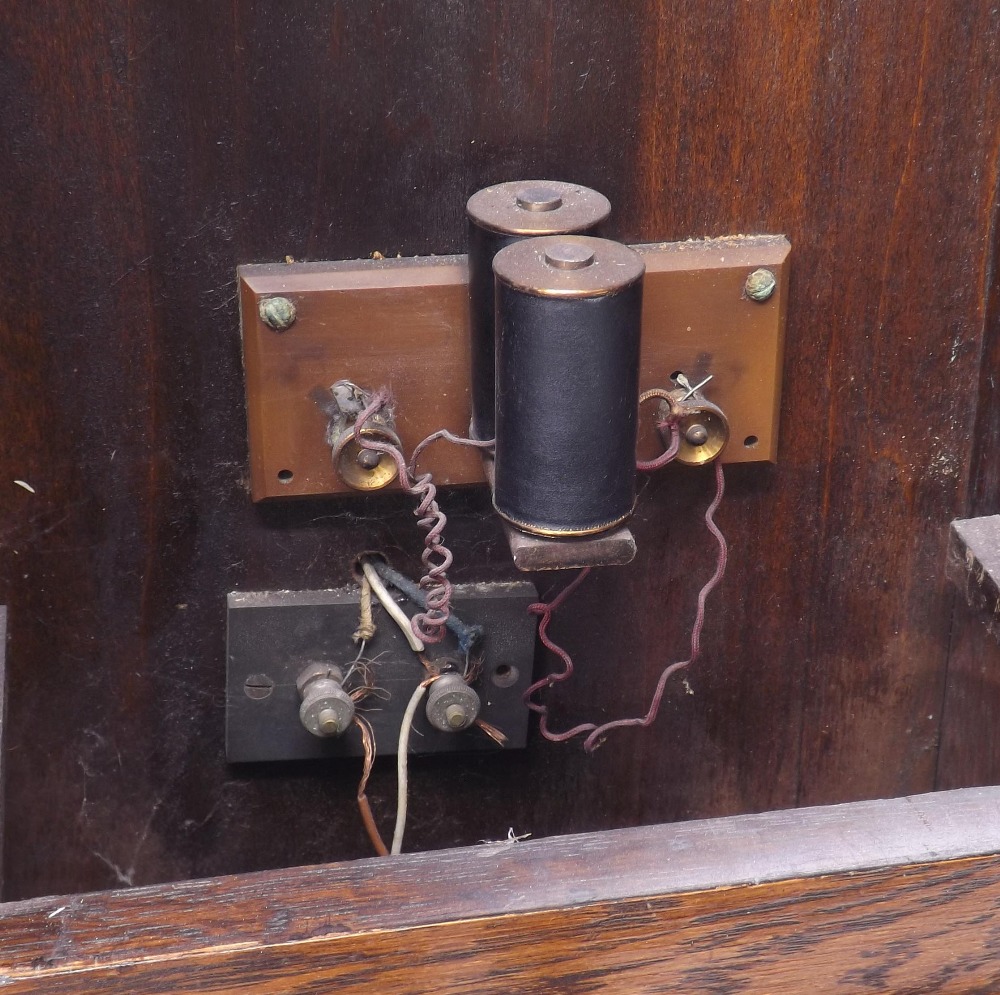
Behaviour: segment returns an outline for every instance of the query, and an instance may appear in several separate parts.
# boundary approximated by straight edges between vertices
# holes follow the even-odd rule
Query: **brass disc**
[[[332,458],[335,469],[343,482],[355,490],[364,491],[372,491],[384,488],[397,479],[398,470],[395,460],[388,454],[380,453],[378,461],[371,469],[363,465],[364,453],[369,452],[354,439],[353,429],[348,429],[340,438],[332,449]],[[363,438],[400,447],[401,443],[398,436],[393,432],[385,428],[373,427],[364,427],[360,433]]]

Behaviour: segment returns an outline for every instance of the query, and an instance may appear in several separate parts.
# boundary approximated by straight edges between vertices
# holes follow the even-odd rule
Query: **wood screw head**
[[[773,272],[763,267],[752,272],[747,278],[745,285],[745,293],[748,298],[757,302],[764,302],[771,297],[776,287],[776,279]]]
[[[281,296],[262,299],[259,304],[259,313],[262,321],[274,331],[281,332],[289,328],[296,321],[296,309],[294,303],[286,298]]]

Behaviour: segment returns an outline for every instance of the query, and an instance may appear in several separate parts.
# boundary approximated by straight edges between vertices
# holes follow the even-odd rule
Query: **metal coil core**
[[[500,515],[526,532],[553,537],[590,535],[619,525],[631,515],[635,500],[635,457],[643,263],[637,252],[617,243],[586,236],[558,236],[521,241],[504,248],[493,261],[496,278],[496,443],[494,506]]]
[[[493,259],[500,250],[521,239],[536,236],[593,231],[610,213],[610,202],[598,192],[575,184],[546,180],[528,180],[498,184],[479,191],[468,200],[470,323],[472,366],[472,434],[483,441],[495,436],[495,355]]]

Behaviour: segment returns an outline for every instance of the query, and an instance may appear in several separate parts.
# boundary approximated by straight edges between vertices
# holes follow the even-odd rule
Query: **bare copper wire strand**
[[[426,608],[412,617],[411,626],[414,633],[427,644],[439,643],[445,638],[446,626],[449,617],[452,587],[446,573],[454,561],[452,554],[443,541],[443,531],[448,519],[436,501],[436,488],[429,472],[418,476],[408,466],[399,447],[360,435],[368,419],[381,409],[392,404],[389,389],[382,387],[374,393],[369,404],[354,423],[353,440],[361,447],[390,456],[396,465],[401,486],[409,493],[420,499],[415,512],[420,527],[426,530],[422,560],[426,573],[421,577],[419,585],[426,595]],[[425,447],[440,437],[459,444],[488,448],[493,443],[461,438],[441,429],[421,442],[414,451],[410,466],[415,468],[417,459]]]
[[[685,660],[671,664],[662,671],[646,714],[641,717],[616,720],[603,724],[583,723],[563,732],[554,732],[548,728],[548,707],[532,701],[531,697],[540,690],[566,680],[573,674],[573,663],[569,653],[548,637],[547,629],[553,613],[587,576],[590,568],[585,568],[551,603],[537,603],[529,606],[528,611],[540,615],[539,637],[545,646],[563,660],[564,670],[547,676],[531,685],[524,694],[524,701],[528,708],[540,715],[539,728],[543,737],[552,742],[562,742],[589,731],[583,747],[589,753],[595,752],[611,729],[635,726],[647,727],[655,721],[668,680],[677,672],[691,666],[700,656],[700,641],[705,622],[707,597],[724,576],[728,558],[728,550],[725,538],[713,519],[724,495],[724,476],[721,462],[715,462],[716,494],[705,513],[705,523],[719,545],[715,571],[699,592],[696,617],[691,633],[689,658]]]
[[[362,777],[359,783],[357,791],[357,800],[362,820],[367,834],[377,854],[381,856],[388,856],[389,852],[376,825],[366,793],[367,784],[373,767],[375,756],[375,744],[373,731],[367,720],[355,714],[354,721],[361,733],[364,752],[364,761]]]
[[[478,717],[473,724],[482,731],[486,735],[500,746],[506,745],[508,738],[500,729]]]

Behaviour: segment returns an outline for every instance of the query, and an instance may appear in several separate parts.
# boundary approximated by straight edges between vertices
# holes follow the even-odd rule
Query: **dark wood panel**
[[[10,893],[115,880],[92,850],[130,866],[111,838],[141,837],[151,769],[144,711],[163,601],[149,567],[166,524],[162,517],[163,469],[172,462],[155,393],[161,370],[151,284],[129,70],[129,24],[125,5],[98,2],[85,9],[57,11],[52,4],[6,6],[0,16],[7,47],[0,68],[4,126],[0,147],[3,246],[0,362],[6,418],[0,460],[4,490],[0,557],[3,597],[10,609],[8,660],[9,721],[7,726],[5,884]],[[13,485],[14,478],[28,482],[34,492]]]
[[[997,736],[996,708],[1000,670],[1000,648],[990,631],[996,600],[989,600],[991,581],[984,578],[981,587],[970,579],[959,588],[955,601],[936,786],[946,788],[1000,782],[1000,740]],[[1000,257],[997,253],[998,213],[994,202],[987,234],[988,283],[984,293],[985,331],[978,376],[975,431],[967,449],[970,495],[965,515],[976,518],[1000,514],[1000,384]],[[979,611],[972,610],[977,587],[980,595]]]
[[[1000,733],[996,720],[996,708],[1000,695],[1000,647],[997,634],[998,580],[997,544],[999,516],[982,516],[952,522],[947,573],[956,591],[936,780],[936,787],[947,788],[1000,783]],[[981,472],[981,468],[973,467],[973,474]]]
[[[230,589],[319,588],[344,582],[351,554],[382,547],[403,567],[414,567],[419,546],[408,502],[390,496],[257,510],[250,505],[234,268],[240,263],[462,251],[464,198],[484,184],[516,177],[555,175],[601,189],[615,204],[611,234],[628,240],[785,231],[795,246],[778,466],[733,469],[719,521],[734,543],[729,576],[711,602],[700,668],[671,689],[656,727],[614,736],[595,755],[535,741],[522,756],[414,764],[409,842],[430,849],[529,831],[538,835],[920,790],[932,786],[951,608],[942,573],[948,520],[968,511],[967,461],[977,402],[964,388],[979,379],[997,161],[997,21],[987,0],[950,4],[653,2],[618,8],[591,0],[570,7],[525,0],[479,5],[337,2],[138,5],[101,0],[74,11],[53,2],[4,5],[0,149],[0,374],[8,427],[0,436],[0,599],[11,606],[5,889],[14,898],[363,856],[367,843],[354,811],[355,767],[231,770],[223,762],[224,597]],[[664,661],[683,653],[697,588],[712,569],[700,515],[710,496],[710,476],[674,468],[652,479],[639,500],[636,565],[594,575],[552,624],[580,660],[576,684],[553,694],[555,722],[639,712]],[[513,576],[505,541],[483,491],[445,495],[459,581]],[[378,820],[392,817],[392,771],[378,764],[368,792]]]
[[[3,843],[5,834],[4,781],[5,757],[6,751],[4,746],[7,718],[7,683],[6,660],[7,624],[7,611],[6,606],[0,605],[0,895],[3,889],[2,866]]]
[[[975,409],[974,399],[935,391],[931,412],[922,385],[938,382],[976,382],[996,172],[997,24],[991,8],[934,4],[746,4],[734,10],[708,3],[702,17],[677,17],[673,5],[659,4],[643,107],[645,123],[629,218],[640,234],[654,227],[671,233],[782,226],[795,246],[779,467],[771,474],[731,474],[730,500],[719,516],[735,547],[723,593],[724,621],[693,687],[708,704],[683,703],[662,743],[643,751],[645,783],[673,782],[689,808],[833,801],[930,787],[933,779],[952,600],[943,575],[948,518],[966,502],[966,462]],[[678,644],[677,628],[661,618],[644,626],[640,653],[652,672],[660,663],[647,647]],[[676,770],[694,751],[698,773],[690,778]],[[648,586],[648,577],[634,574],[632,597]],[[966,155],[982,164],[969,172]],[[939,276],[953,274],[945,291]]]
[[[1000,788],[586,835],[225,878],[123,892],[50,899],[0,906],[0,981],[12,992],[306,991],[481,992],[536,991],[763,991],[811,989],[978,992],[999,983],[1000,865]]]
[[[857,21],[845,14],[838,27],[858,32],[854,66],[878,66],[882,77],[850,115],[842,105],[829,107],[851,129],[839,139],[871,154],[840,158],[852,167],[834,183],[858,198],[860,213],[834,194],[833,226],[855,224],[854,235],[877,247],[869,294],[859,295],[854,266],[825,250],[820,257],[820,272],[836,269],[845,282],[830,286],[829,311],[817,300],[832,328],[827,360],[830,389],[821,504],[824,520],[813,582],[817,607],[807,680],[800,799],[818,801],[883,792],[892,784],[932,784],[941,716],[952,594],[944,577],[949,513],[968,502],[967,454],[975,413],[968,400],[938,393],[931,414],[922,403],[923,385],[955,379],[974,381],[978,370],[988,266],[986,239],[997,181],[997,20],[992,8],[965,8],[960,18],[940,4],[928,3],[913,19],[874,24],[871,5]],[[940,255],[920,233],[923,226],[948,226],[950,245],[977,246],[980,251]],[[973,184],[951,151],[956,141],[981,158],[981,173]],[[927,295],[924,288],[936,285],[942,261],[962,287]],[[956,115],[956,96],[949,92],[960,80],[972,114]],[[889,95],[896,104],[892,139],[887,137]],[[928,185],[940,193],[940,201],[928,205]],[[957,72],[953,56],[961,51],[968,59]],[[880,44],[868,46],[872,28],[881,34]],[[814,190],[826,185],[817,175]],[[867,166],[877,161],[874,178]]]
[[[1000,645],[984,624],[982,613],[969,607],[962,597],[956,599],[947,681],[947,691],[936,781],[936,787],[943,789],[1000,783],[1000,729],[997,722],[997,702],[1000,698]]]

